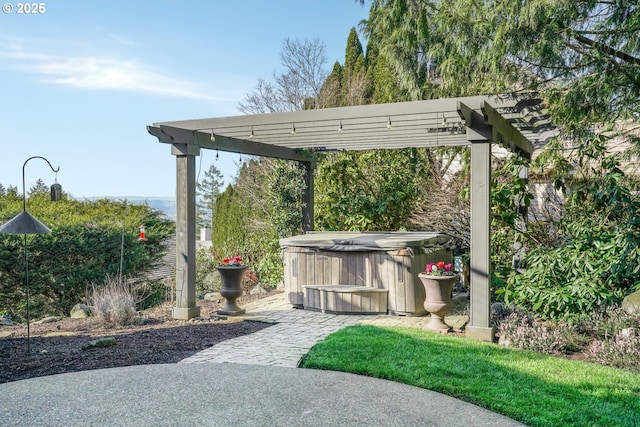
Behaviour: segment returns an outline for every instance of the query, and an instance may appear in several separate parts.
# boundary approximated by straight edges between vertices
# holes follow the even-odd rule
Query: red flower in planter
[[[223,259],[223,264],[232,266],[235,265],[243,265],[242,259],[240,256],[236,256],[234,257],[228,257]]]
[[[447,264],[443,261],[435,263],[430,263],[426,265],[426,273],[437,276],[456,275],[452,270],[452,264]]]

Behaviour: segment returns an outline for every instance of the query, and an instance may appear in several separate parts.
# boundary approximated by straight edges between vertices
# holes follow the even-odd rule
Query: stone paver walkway
[[[297,367],[300,360],[313,346],[330,334],[342,328],[360,323],[381,326],[394,326],[423,327],[429,317],[410,317],[379,315],[335,315],[300,309],[293,309],[286,303],[284,294],[279,294],[245,305],[246,314],[238,317],[247,320],[269,322],[275,325],[251,334],[224,341],[181,361],[180,363],[234,363],[288,367]]]

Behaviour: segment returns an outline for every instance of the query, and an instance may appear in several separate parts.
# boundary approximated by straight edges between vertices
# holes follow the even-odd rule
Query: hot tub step
[[[318,310],[324,313],[341,314],[383,314],[387,313],[388,307],[388,290],[373,288],[362,286],[338,285],[311,285],[307,286],[303,286],[304,292],[304,309]]]

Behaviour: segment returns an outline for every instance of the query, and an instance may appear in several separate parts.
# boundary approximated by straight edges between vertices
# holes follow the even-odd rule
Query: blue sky
[[[175,192],[175,159],[170,153],[170,147],[160,143],[145,131],[147,125],[161,121],[239,115],[238,102],[254,89],[259,78],[270,80],[273,73],[282,71],[279,57],[284,39],[319,39],[325,43],[329,70],[335,61],[344,62],[346,42],[350,29],[368,16],[368,3],[364,7],[352,0],[174,0],[51,0],[44,2],[46,12],[39,14],[16,14],[17,1],[3,0],[15,7],[11,13],[0,14],[0,184],[22,188],[22,164],[31,156],[44,156],[60,169],[57,179],[65,191],[77,198],[101,196],[130,196],[173,197]],[[201,175],[214,162],[229,181],[235,174],[239,156],[222,153],[216,163],[215,152],[203,150]],[[56,177],[43,160],[33,159],[26,166],[27,190],[40,178],[50,185]]]

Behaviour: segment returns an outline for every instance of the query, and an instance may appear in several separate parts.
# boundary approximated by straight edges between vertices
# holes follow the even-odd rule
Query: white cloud
[[[44,54],[36,51],[29,51],[25,49],[21,40],[0,40],[0,67],[18,68],[21,72],[33,74],[39,76],[39,82],[91,89],[110,90],[117,90],[164,95],[193,99],[215,101],[228,101],[228,100],[210,96],[193,84],[180,79],[171,77],[133,60],[126,60],[104,57],[57,55]]]
[[[191,84],[165,76],[147,68],[133,61],[121,61],[110,59],[87,57],[78,57],[76,58],[54,58],[43,61],[39,61],[36,67],[37,73],[41,75],[44,82],[62,85],[96,89],[110,89],[161,94],[194,99],[209,100],[214,98],[200,92]]]
[[[127,46],[135,47],[139,46],[138,43],[124,35],[106,31],[107,36],[114,41],[122,45]]]

